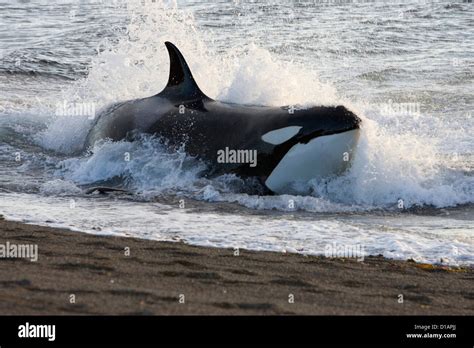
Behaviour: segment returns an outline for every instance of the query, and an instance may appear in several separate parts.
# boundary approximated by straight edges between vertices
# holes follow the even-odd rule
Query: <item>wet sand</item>
[[[38,244],[38,262],[32,262],[26,259],[0,258],[0,315],[82,314],[87,315],[116,314],[159,315],[190,314],[252,315],[257,314],[352,315],[375,314],[403,315],[424,314],[449,314],[474,315],[474,268],[453,268],[425,265],[407,261],[388,260],[382,257],[366,257],[362,263],[352,259],[334,259],[294,254],[240,250],[240,256],[234,256],[234,250],[191,246],[181,243],[161,242],[131,238],[100,236],[0,220],[0,243]],[[403,304],[399,301],[403,294]]]

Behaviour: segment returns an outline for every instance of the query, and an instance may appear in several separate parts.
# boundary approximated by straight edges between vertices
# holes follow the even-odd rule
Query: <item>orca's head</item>
[[[264,133],[261,138],[264,142],[274,145],[272,156],[275,160],[272,166],[271,171],[265,181],[265,185],[274,192],[283,193],[294,191],[291,187],[294,182],[306,182],[310,180],[330,177],[341,173],[348,168],[354,154],[354,150],[358,142],[361,119],[343,106],[331,107],[321,107],[290,111],[286,123],[287,126]]]
[[[343,106],[329,107],[320,106],[301,110],[295,110],[293,114],[290,114],[288,124],[292,126],[297,126],[301,127],[299,131],[296,135],[296,140],[301,143],[305,143],[319,136],[327,136],[354,130],[359,128],[361,122],[360,118]]]

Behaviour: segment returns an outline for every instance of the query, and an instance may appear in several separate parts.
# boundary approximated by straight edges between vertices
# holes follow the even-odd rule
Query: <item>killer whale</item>
[[[165,42],[171,64],[167,86],[159,93],[150,97],[117,103],[109,107],[97,117],[86,138],[85,146],[90,149],[99,139],[109,139],[115,141],[134,138],[137,134],[144,133],[157,135],[165,139],[171,150],[184,144],[187,153],[208,163],[209,169],[206,175],[211,176],[233,173],[241,177],[256,177],[272,192],[279,194],[289,192],[294,182],[307,181],[313,178],[322,178],[341,173],[348,167],[354,149],[358,141],[361,120],[353,113],[343,106],[317,106],[305,109],[295,109],[290,106],[277,107],[241,105],[217,101],[205,95],[198,86],[183,56],[176,46],[169,42]],[[253,162],[248,161],[254,155]]]

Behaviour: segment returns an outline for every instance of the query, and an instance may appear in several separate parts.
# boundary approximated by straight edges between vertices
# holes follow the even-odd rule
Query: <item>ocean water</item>
[[[324,255],[338,247],[363,250],[365,255],[381,254],[391,258],[458,265],[474,264],[474,135],[473,128],[474,7],[470,1],[269,1],[51,0],[2,0],[0,6],[0,212],[5,218],[99,234],[123,235],[149,239],[181,241],[191,244]],[[185,149],[170,154],[159,139],[146,135],[138,142],[103,142],[84,152],[83,143],[94,117],[109,103],[157,94],[167,83],[169,63],[164,41],[174,42],[185,56],[201,89],[212,98],[237,103],[267,105],[345,105],[364,120],[361,138],[350,170],[340,176],[307,182],[308,195],[257,196],[251,182],[229,175],[208,179],[199,176],[207,165],[186,155]],[[86,188],[101,184],[127,188],[128,194],[87,195]]]

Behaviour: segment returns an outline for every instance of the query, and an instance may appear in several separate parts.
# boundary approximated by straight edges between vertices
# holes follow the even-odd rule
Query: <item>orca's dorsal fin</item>
[[[165,42],[169,54],[170,62],[170,69],[168,82],[164,90],[159,94],[167,94],[168,96],[172,96],[184,101],[191,100],[209,98],[201,91],[193,77],[191,72],[183,56],[176,46],[170,42]]]

